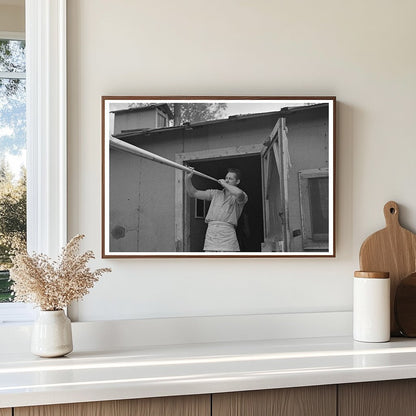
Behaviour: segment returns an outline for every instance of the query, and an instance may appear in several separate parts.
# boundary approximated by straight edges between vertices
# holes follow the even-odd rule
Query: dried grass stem
[[[72,238],[70,242],[64,247],[57,261],[54,261],[44,254],[35,254],[29,255],[26,250],[17,253],[13,259],[13,266],[10,271],[10,278],[13,282],[12,289],[15,295],[14,301],[33,303],[43,310],[59,310],[69,305],[72,301],[80,299],[86,295],[103,273],[110,272],[111,268],[102,268],[92,271],[87,265],[88,261],[94,258],[93,251],[88,251],[82,254],[78,254],[80,241],[85,237],[79,234]]]

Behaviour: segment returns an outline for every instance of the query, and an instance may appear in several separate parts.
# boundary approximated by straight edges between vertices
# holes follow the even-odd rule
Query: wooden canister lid
[[[389,272],[371,271],[355,271],[354,273],[354,277],[361,278],[381,278],[386,279],[384,278],[389,278]]]

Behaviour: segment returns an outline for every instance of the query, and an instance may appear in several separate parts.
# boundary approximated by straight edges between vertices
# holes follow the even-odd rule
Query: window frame
[[[156,109],[156,128],[163,128],[168,126],[168,118],[165,113],[164,113],[157,108]],[[159,122],[162,118],[163,120],[163,124],[159,125]]]
[[[207,215],[210,203],[210,201],[194,198],[194,218],[197,219],[203,219],[205,220],[206,215]],[[198,215],[198,200],[202,205],[203,211],[203,215],[201,216]]]
[[[25,5],[26,70],[27,90],[27,244],[29,252],[41,252],[55,258],[67,241],[67,82],[66,59],[66,0],[26,0]],[[5,303],[0,311],[2,318],[0,323],[23,322],[33,320],[33,309],[24,304],[14,303]],[[6,32],[10,37],[13,32]],[[22,35],[16,31],[15,36]]]
[[[0,324],[11,322],[15,322],[31,320],[33,319],[33,310],[31,305],[19,304],[14,304],[5,302],[7,303],[0,303]],[[25,41],[25,32],[10,32],[0,31],[0,40]],[[26,72],[0,72],[0,79],[27,79]],[[27,96],[26,99],[27,102]]]
[[[328,168],[318,168],[316,169],[310,169],[298,171],[300,200],[301,216],[302,230],[303,246],[305,250],[320,250],[329,249],[329,233],[325,234],[313,235],[312,228],[312,220],[309,187],[309,179],[328,177],[329,179],[329,172]]]
[[[22,41],[25,41],[25,33],[23,32],[0,31],[0,40]],[[26,79],[26,71],[24,72],[1,72],[0,70],[0,78],[5,79],[3,78],[10,79]]]

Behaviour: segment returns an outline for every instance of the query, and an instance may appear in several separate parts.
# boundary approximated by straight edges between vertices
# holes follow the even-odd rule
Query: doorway
[[[261,252],[261,245],[264,240],[263,227],[263,213],[261,167],[261,159],[259,154],[249,155],[230,157],[223,157],[207,160],[187,160],[185,163],[201,172],[218,179],[225,177],[228,168],[237,168],[242,172],[241,181],[239,186],[248,196],[248,201],[240,217],[238,225],[236,230],[241,252]],[[207,225],[205,222],[205,217],[209,207],[209,201],[203,201],[189,198],[189,209],[185,220],[189,225],[189,251],[202,253]],[[209,189],[223,189],[220,185],[210,180],[194,175],[192,179],[195,188],[202,190]]]

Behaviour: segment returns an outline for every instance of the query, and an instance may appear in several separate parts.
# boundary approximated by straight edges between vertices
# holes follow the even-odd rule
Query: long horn
[[[114,138],[110,138],[110,146],[115,149],[122,150],[145,158],[152,161],[181,170],[187,172],[193,172],[194,174],[216,182],[218,182],[218,180],[210,176],[195,170],[189,167],[180,164],[163,157],[130,144],[118,139]]]

